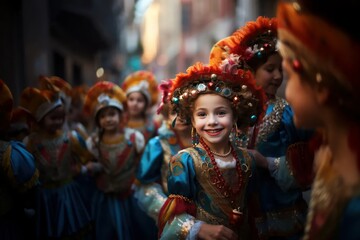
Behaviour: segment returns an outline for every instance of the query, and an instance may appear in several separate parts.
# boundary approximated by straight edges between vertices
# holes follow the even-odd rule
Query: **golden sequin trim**
[[[260,125],[259,126],[259,131],[257,136],[256,143],[257,144],[260,142],[266,142],[267,139],[270,134],[274,132],[279,128],[284,110],[285,106],[289,105],[288,104],[285,100],[277,96],[275,100],[271,100],[267,103],[270,104],[274,101],[275,101],[275,103],[272,112],[264,117]]]
[[[181,195],[178,195],[173,194],[169,195],[169,198],[177,198],[189,203],[193,203],[193,201],[188,198]]]

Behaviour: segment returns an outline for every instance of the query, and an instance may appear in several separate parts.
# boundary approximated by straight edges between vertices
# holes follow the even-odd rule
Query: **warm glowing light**
[[[101,67],[96,70],[96,74],[97,78],[101,78],[104,74],[104,69]]]
[[[143,50],[142,60],[144,64],[147,64],[154,60],[156,56],[158,51],[159,33],[159,22],[158,24],[159,19],[160,9],[159,4],[155,3],[153,3],[145,13],[142,31],[142,37],[141,39],[143,47],[144,52]]]

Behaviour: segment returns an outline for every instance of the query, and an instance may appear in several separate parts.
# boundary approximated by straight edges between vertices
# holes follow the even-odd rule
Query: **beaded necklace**
[[[223,154],[218,153],[214,151],[209,150],[212,152],[210,153],[212,153],[216,156],[221,157],[225,157],[229,156],[232,151],[232,150],[231,146],[229,150],[227,153]]]
[[[216,186],[222,194],[224,196],[227,198],[231,198],[231,204],[233,205],[236,198],[236,195],[240,192],[241,188],[243,185],[243,179],[241,165],[236,152],[232,147],[230,144],[232,154],[236,161],[236,170],[238,179],[238,183],[235,188],[232,188],[226,183],[224,178],[215,160],[214,154],[213,153],[210,149],[208,145],[206,144],[202,138],[200,138],[200,142],[207,154],[210,158],[210,160],[216,173],[215,177],[217,181],[220,184],[216,184]]]

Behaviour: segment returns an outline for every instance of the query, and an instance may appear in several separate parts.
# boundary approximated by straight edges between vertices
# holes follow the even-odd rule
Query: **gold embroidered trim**
[[[257,136],[256,143],[257,144],[260,142],[265,142],[270,134],[274,132],[279,128],[281,121],[284,109],[288,104],[285,100],[277,96],[275,100],[271,100],[267,103],[270,104],[274,101],[275,101],[275,103],[273,109],[269,114],[264,117],[260,125],[259,126],[259,131]]]
[[[161,167],[161,185],[165,193],[168,194],[168,186],[167,179],[169,175],[169,163],[171,159],[172,155],[171,154],[171,150],[169,144],[169,142],[165,139],[161,139],[160,137],[160,140],[159,140],[163,150],[163,161]]]
[[[217,217],[211,214],[198,205],[197,206],[197,218],[200,219],[205,220],[206,218],[206,222],[211,224],[218,225],[224,225],[228,224],[224,221],[224,219]]]
[[[169,198],[177,198],[189,203],[193,203],[193,201],[188,198],[181,195],[178,195],[173,194],[169,195]]]

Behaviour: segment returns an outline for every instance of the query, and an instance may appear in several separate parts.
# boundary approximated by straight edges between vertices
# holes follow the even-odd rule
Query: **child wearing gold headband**
[[[296,126],[308,128],[318,128],[322,135],[322,139],[315,158],[314,170],[316,174],[311,193],[310,205],[305,232],[303,239],[360,239],[360,110],[360,96],[358,92],[360,85],[360,41],[359,32],[353,25],[358,19],[359,1],[353,1],[317,0],[319,1],[299,0],[297,1],[279,1],[277,12],[279,37],[280,43],[279,48],[283,58],[283,66],[288,78],[285,94],[294,111],[294,117]]]
[[[313,132],[298,128],[294,126],[292,109],[284,99],[276,95],[278,89],[282,83],[283,77],[281,64],[282,60],[277,48],[277,19],[259,16],[255,21],[249,21],[230,36],[221,40],[214,45],[210,54],[210,63],[231,70],[239,68],[248,69],[253,73],[257,83],[265,92],[267,97],[266,106],[266,112],[264,118],[241,138],[236,140],[243,146],[252,149],[259,165],[260,195],[263,216],[255,221],[263,239],[284,239],[293,240],[298,239],[302,236],[305,225],[307,209],[307,204],[304,199],[302,192],[308,189],[312,181],[312,163],[313,157],[309,148],[308,144]],[[296,168],[299,164],[303,168]]]
[[[184,149],[171,158],[169,166],[168,189],[169,196],[159,213],[159,238],[165,239],[256,239],[257,234],[251,231],[251,214],[248,207],[249,201],[256,177],[255,164],[252,157],[245,149],[237,148],[229,141],[230,133],[235,131],[235,123],[242,128],[246,128],[256,122],[263,109],[263,92],[257,87],[251,74],[241,70],[231,73],[214,66],[208,66],[198,63],[188,68],[187,73],[179,73],[175,78],[169,94],[169,99],[174,110],[181,119],[191,122],[193,129],[193,147]]]
[[[159,127],[159,123],[155,119],[151,111],[153,106],[158,103],[158,95],[157,82],[155,77],[153,73],[149,71],[144,70],[140,70],[135,72],[128,75],[125,79],[121,86],[125,92],[127,97],[126,106],[126,126],[138,130],[144,135],[146,143],[151,138],[157,135],[157,131]]]
[[[81,238],[88,237],[91,230],[91,219],[78,183],[75,179],[80,175],[82,166],[90,160],[91,156],[86,147],[85,141],[77,132],[65,130],[64,125],[66,117],[66,113],[63,100],[61,98],[60,89],[56,86],[46,79],[46,88],[41,89],[28,87],[22,91],[20,102],[20,106],[29,111],[36,122],[32,131],[24,140],[29,151],[34,155],[39,173],[39,178],[40,184],[36,211],[37,239]]]
[[[126,100],[126,96],[123,90],[119,86],[114,83],[106,81],[101,81],[93,85],[87,93],[84,105],[84,110],[88,116],[93,119],[99,131],[90,136],[87,140],[88,149],[92,152],[97,161],[87,165],[87,171],[94,177],[96,185],[96,189],[91,195],[91,210],[92,216],[95,222],[95,239],[134,239],[134,232],[139,230],[134,228],[135,218],[139,217],[135,213],[138,208],[133,199],[133,191],[132,186],[134,182],[138,162],[144,147],[144,136],[138,131],[124,127],[124,104]]]

